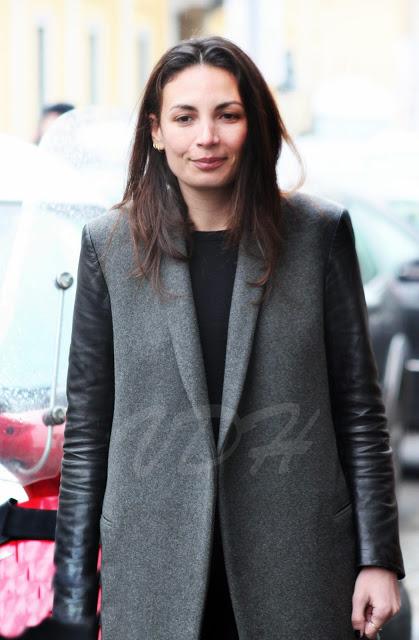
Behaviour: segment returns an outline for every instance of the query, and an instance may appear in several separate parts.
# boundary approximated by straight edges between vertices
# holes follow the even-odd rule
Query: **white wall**
[[[282,0],[225,0],[226,20],[226,37],[230,38],[240,46],[249,54],[259,67],[269,84],[276,87],[281,83],[284,77],[284,68],[281,32],[282,20]]]

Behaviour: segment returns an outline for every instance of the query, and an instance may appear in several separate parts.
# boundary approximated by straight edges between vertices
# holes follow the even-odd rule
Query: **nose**
[[[204,146],[202,147],[212,146],[219,143],[219,137],[216,125],[212,120],[206,120],[202,121],[200,129],[198,135],[197,142],[198,146]]]

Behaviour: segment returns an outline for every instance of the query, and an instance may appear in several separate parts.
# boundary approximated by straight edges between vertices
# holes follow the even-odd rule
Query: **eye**
[[[189,115],[182,115],[175,118],[175,121],[181,124],[185,124],[189,123],[192,119],[193,118]]]
[[[241,115],[237,113],[225,112],[227,113],[223,113],[221,117],[228,121],[235,121],[239,119],[240,119]]]

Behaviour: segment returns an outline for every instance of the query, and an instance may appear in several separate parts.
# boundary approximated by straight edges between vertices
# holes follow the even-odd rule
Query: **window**
[[[141,91],[144,87],[147,80],[150,68],[150,48],[151,50],[150,36],[149,32],[144,30],[139,33],[137,41],[138,43],[137,47],[138,49],[138,84]]]
[[[38,101],[40,112],[46,103],[46,30],[44,26],[40,25],[37,29],[37,50],[38,72]]]
[[[88,52],[89,58],[89,99],[91,104],[97,104],[99,100],[99,85],[98,81],[99,61],[99,54],[98,50],[99,46],[99,37],[97,32],[94,28],[89,34]]]
[[[353,224],[360,263],[364,284],[378,274],[394,275],[403,263],[418,258],[419,250],[416,238],[394,220],[387,217],[366,203],[354,200],[344,203],[349,205],[349,210]]]

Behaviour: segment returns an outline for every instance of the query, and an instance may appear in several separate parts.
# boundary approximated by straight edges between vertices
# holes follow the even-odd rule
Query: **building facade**
[[[196,35],[220,34],[235,40],[254,58],[277,96],[287,124],[293,134],[318,130],[330,125],[334,112],[347,112],[346,117],[357,122],[363,118],[370,124],[419,129],[419,0],[311,0],[1,0],[0,5],[0,70],[2,97],[0,101],[0,130],[31,139],[42,106],[54,102],[70,102],[78,106],[97,104],[135,108],[151,66],[165,49],[181,39]]]
[[[419,129],[419,0],[288,0],[225,0],[221,3],[183,0],[183,8],[201,7],[200,24],[196,13],[194,22],[187,22],[192,28],[190,33],[184,30],[183,35],[218,33],[230,38],[243,47],[259,65],[278,98],[290,130],[294,133],[323,129],[331,125],[336,113],[340,113],[348,122],[352,119],[354,127],[369,128],[385,126]]]
[[[0,5],[0,71],[2,98],[0,102],[0,131],[11,133],[32,140],[42,106],[57,102],[69,102],[77,106],[96,104],[135,108],[151,66],[169,44],[169,19],[168,0],[1,0]]]

